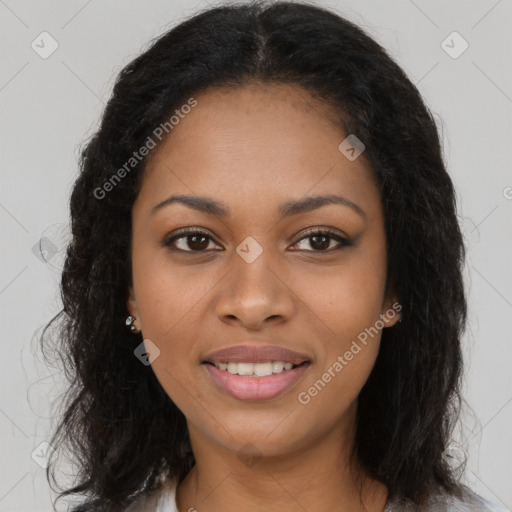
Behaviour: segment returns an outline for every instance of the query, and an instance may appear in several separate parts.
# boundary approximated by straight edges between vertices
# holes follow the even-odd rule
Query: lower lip
[[[291,389],[298,381],[311,364],[304,364],[290,370],[285,370],[280,373],[262,377],[246,376],[234,375],[225,370],[221,370],[214,366],[209,364],[203,364],[217,386],[231,396],[239,400],[252,401],[262,401],[271,399],[276,397]]]

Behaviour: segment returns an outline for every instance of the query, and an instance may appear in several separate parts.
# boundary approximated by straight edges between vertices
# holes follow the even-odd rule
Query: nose
[[[218,318],[225,323],[237,324],[251,330],[259,330],[269,323],[278,323],[289,321],[295,312],[296,306],[290,286],[279,275],[278,265],[270,263],[265,256],[265,250],[254,262],[249,263],[237,255],[234,255],[234,263],[231,269],[222,281],[222,286],[216,301],[215,307]]]

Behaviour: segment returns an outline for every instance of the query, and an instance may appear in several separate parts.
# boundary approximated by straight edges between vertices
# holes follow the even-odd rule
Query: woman
[[[77,485],[60,494],[88,497],[76,510],[182,511],[411,510],[498,510],[459,482],[449,440],[460,408],[461,340],[467,313],[463,282],[464,246],[457,220],[453,184],[445,168],[435,122],[416,89],[386,51],[359,28],[332,12],[302,3],[257,3],[207,9],[165,34],[120,73],[100,127],[83,152],[80,175],[71,194],[72,239],[62,277],[63,312],[60,350],[71,382],[66,411],[51,444],[73,450],[79,468]]]

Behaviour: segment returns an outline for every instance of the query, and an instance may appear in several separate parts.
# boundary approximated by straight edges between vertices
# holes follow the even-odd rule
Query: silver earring
[[[131,315],[127,316],[125,324],[129,329],[131,333],[136,334],[140,332],[140,330],[134,323],[135,319],[136,318]]]

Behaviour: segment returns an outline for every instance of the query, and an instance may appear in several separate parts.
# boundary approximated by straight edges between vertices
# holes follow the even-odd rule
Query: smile
[[[258,377],[269,376],[274,374],[278,374],[284,371],[288,371],[299,366],[288,362],[278,361],[273,361],[271,362],[268,361],[259,363],[245,362],[210,363],[220,370],[229,372],[230,374],[234,375]]]
[[[216,387],[228,395],[238,400],[259,402],[272,399],[284,394],[289,391],[296,385],[310,365],[309,360],[297,365],[278,361],[258,363],[205,363],[201,365],[207,372]]]

